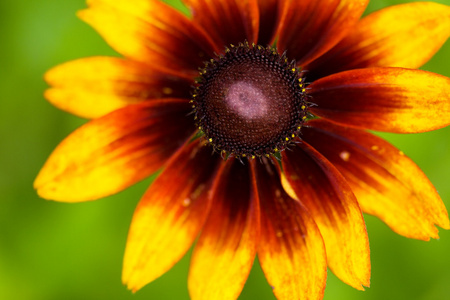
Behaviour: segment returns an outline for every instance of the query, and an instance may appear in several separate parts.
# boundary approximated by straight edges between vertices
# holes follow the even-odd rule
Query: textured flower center
[[[239,157],[269,155],[285,149],[286,147],[299,132],[307,114],[307,105],[303,79],[295,66],[295,62],[287,59],[285,55],[279,55],[277,51],[271,47],[251,46],[247,44],[241,44],[236,47],[227,48],[225,54],[213,59],[201,70],[199,79],[192,100],[197,125],[215,150],[226,152],[230,155]]]

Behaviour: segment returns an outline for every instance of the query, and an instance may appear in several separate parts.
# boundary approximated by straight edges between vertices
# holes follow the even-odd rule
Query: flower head
[[[158,0],[90,0],[88,8],[78,15],[96,29],[123,58],[94,57],[68,62],[49,71],[45,77],[50,86],[45,95],[55,106],[79,116],[92,119],[70,135],[55,149],[36,179],[35,186],[42,198],[68,202],[88,201],[114,194],[147,177],[158,170],[162,170],[136,208],[129,233],[123,267],[123,282],[134,292],[169,270],[187,251],[197,238],[191,262],[188,284],[192,299],[236,299],[240,293],[256,255],[277,299],[322,299],[325,287],[327,266],[344,282],[358,289],[369,286],[370,272],[369,245],[362,211],[377,216],[398,233],[407,237],[425,240],[438,237],[435,225],[450,229],[447,212],[436,190],[418,167],[400,151],[368,130],[402,133],[425,132],[450,125],[450,78],[416,69],[433,56],[450,34],[450,7],[430,2],[420,2],[389,7],[361,18],[368,2],[348,0],[300,1],[276,0],[223,1],[183,0],[193,16],[187,17]]]

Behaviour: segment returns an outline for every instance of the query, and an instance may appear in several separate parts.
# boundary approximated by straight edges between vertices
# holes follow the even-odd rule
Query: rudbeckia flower
[[[369,244],[362,212],[377,216],[401,236],[424,240],[438,237],[437,226],[450,229],[447,212],[436,190],[420,169],[398,149],[370,132],[416,133],[438,129],[450,125],[450,78],[416,69],[429,60],[450,35],[450,7],[430,2],[421,2],[392,6],[362,17],[369,0],[309,0],[299,1],[277,0],[183,0],[192,15],[187,16],[157,0],[91,0],[79,16],[99,32],[122,57],[90,57],[69,62],[53,68],[44,76],[50,87],[44,96],[59,109],[91,120],[68,136],[53,152],[37,177],[35,187],[42,198],[66,202],[90,201],[117,193],[160,170],[159,174],[146,192],[135,210],[126,246],[123,268],[123,281],[129,289],[136,291],[166,272],[194,245],[188,280],[191,299],[236,299],[242,290],[256,255],[277,299],[322,299],[328,267],[344,282],[357,289],[369,286],[370,273]]]

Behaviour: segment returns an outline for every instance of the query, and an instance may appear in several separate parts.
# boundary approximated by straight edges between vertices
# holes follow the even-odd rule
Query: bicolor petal
[[[118,192],[147,177],[160,168],[181,145],[195,132],[195,127],[190,119],[186,117],[190,110],[189,101],[178,99],[166,99],[146,102],[125,107],[98,119],[93,120],[77,129],[62,142],[58,146],[50,156],[34,182],[34,186],[41,197],[48,199],[67,202],[74,202],[92,200],[107,196]]]
[[[122,107],[151,99],[172,97],[179,98],[190,98],[190,90],[193,80],[181,77],[176,74],[172,74],[152,66],[119,58],[109,57],[91,57],[76,60],[62,64],[48,71],[45,76],[45,80],[52,87],[45,92],[45,96],[52,104],[61,109],[84,118],[97,118]]]
[[[316,106],[311,107],[311,112],[318,116],[343,125],[359,128],[398,133],[408,133],[423,132],[441,128],[450,124],[450,93],[450,79],[444,76],[424,71],[399,68],[370,68],[342,72],[322,78],[312,83],[309,87],[309,93],[312,101]]]
[[[256,183],[261,210],[261,235],[258,250],[258,257],[266,278],[271,286],[277,299],[315,299],[319,300],[323,298],[327,274],[327,265],[325,248],[321,234],[316,224],[304,206],[289,196],[284,190],[281,184],[277,169],[273,163],[265,159],[263,164],[253,161],[251,163],[253,175]]]
[[[415,2],[388,7],[368,15],[360,20],[354,28],[343,40],[327,53],[316,61],[305,67],[311,77],[318,78],[346,70],[373,67],[391,67],[418,68],[428,61],[440,48],[450,36],[450,6],[429,2]]]
[[[357,289],[363,290],[363,286],[370,286],[370,263],[368,238],[363,217],[356,199],[345,179],[333,165],[308,144],[299,140],[297,146],[291,151],[282,151],[282,164],[287,180],[295,193],[299,201],[304,204],[317,224],[325,243],[329,267],[342,281]]]
[[[287,51],[287,55],[292,59],[296,60],[298,65],[301,66],[319,57],[336,45],[355,25],[364,11],[369,1],[367,0],[358,1],[350,0],[326,0],[322,1],[310,0],[304,0],[300,1],[292,0],[284,0],[282,4],[282,15],[278,29],[278,39],[277,46],[280,53]]]
[[[213,194],[213,206],[192,255],[188,281],[189,292],[193,300],[203,299],[208,300],[218,300],[237,299],[246,281],[256,255],[256,251],[259,235],[259,206],[257,196],[254,191],[249,168],[236,160],[228,159],[226,163],[226,168],[217,177]]]
[[[90,0],[88,9],[79,12],[79,17],[95,28],[114,49],[126,57],[149,65],[155,64],[165,69],[190,76],[197,76],[199,67],[207,57],[213,57],[215,49],[213,43],[205,33],[182,14],[161,1],[153,0],[137,0],[133,1],[119,0]]]
[[[310,144],[328,159],[344,176],[354,192],[363,211],[378,217],[389,225],[396,232],[407,237],[425,240],[431,238],[438,238],[436,225],[446,229],[450,229],[449,218],[444,205],[435,189],[425,175],[414,162],[393,146],[382,139],[364,131],[338,126],[322,120],[313,120],[302,131],[302,138]]]
[[[168,163],[166,168],[154,181],[135,210],[128,236],[124,260],[122,279],[129,289],[136,291],[166,272],[188,251],[201,229],[211,207],[211,192],[213,180],[222,162],[219,156],[210,156],[210,149],[197,140],[180,149]]]
[[[243,1],[237,0],[221,1],[199,0],[182,0],[192,13],[193,18],[193,22],[201,26],[212,37],[222,53],[225,46],[233,45],[247,41],[250,43],[257,41],[259,25],[259,13],[257,0],[251,0]]]

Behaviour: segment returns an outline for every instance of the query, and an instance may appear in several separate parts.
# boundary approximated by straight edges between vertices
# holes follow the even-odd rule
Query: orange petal
[[[280,53],[287,50],[287,55],[292,59],[296,59],[298,65],[304,65],[320,56],[330,49],[343,38],[356,23],[364,11],[369,1],[367,0],[360,1],[348,0],[304,0],[300,1],[284,0],[282,4],[282,16],[278,30],[279,37],[278,46]]]
[[[418,2],[392,6],[371,14],[361,20],[351,32],[337,45],[325,55],[305,68],[311,72],[307,73],[316,78],[346,70],[371,67],[393,67],[418,68],[429,60],[441,47],[450,35],[450,6],[429,2]]]
[[[192,255],[188,284],[191,297],[194,300],[204,299],[209,300],[216,300],[237,299],[244,285],[255,258],[259,232],[259,204],[252,187],[248,166],[244,166],[238,160],[228,159],[226,163],[226,168],[219,176],[212,196],[213,200],[212,209]]]
[[[256,181],[261,210],[261,234],[258,249],[258,256],[261,266],[270,285],[277,299],[322,299],[326,283],[327,265],[325,249],[322,237],[316,224],[304,207],[297,201],[293,199],[284,191],[279,178],[277,168],[272,164],[266,161],[262,164],[258,162],[252,161],[252,170]]]
[[[424,132],[441,128],[450,124],[450,79],[440,75],[423,71],[398,68],[372,68],[354,70],[338,73],[315,81],[310,86],[311,101],[318,105],[311,108],[312,113],[334,122],[354,127],[373,130],[400,133]]]
[[[258,4],[260,19],[260,26],[258,40],[258,44],[262,45],[273,44],[275,37],[276,32],[280,17],[281,12],[279,2],[278,0],[259,0]]]
[[[214,40],[222,52],[225,46],[232,44],[237,44],[244,41],[253,42],[257,42],[259,23],[259,13],[257,0],[248,0],[244,1],[238,0],[221,1],[199,0],[182,0],[192,13],[194,22],[204,28]]]
[[[362,290],[364,286],[369,286],[370,280],[370,263],[368,238],[364,220],[356,199],[347,183],[340,173],[320,154],[305,142],[301,142],[291,151],[282,151],[282,163],[287,179],[298,198],[308,209],[319,228],[325,243],[329,267],[341,280],[355,288]]]
[[[310,127],[302,128],[302,138],[309,143],[329,160],[346,178],[364,211],[377,216],[385,222],[396,232],[407,237],[425,240],[431,238],[438,238],[437,229],[434,224],[449,230],[450,226],[447,212],[438,194],[433,186],[417,165],[396,148],[382,139],[364,131],[337,126],[324,121],[315,120],[309,123]]]
[[[132,104],[144,101],[151,98],[164,98],[169,97],[186,98],[190,97],[189,91],[193,81],[162,71],[150,66],[118,58],[108,57],[92,57],[73,61],[57,66],[46,73],[45,79],[52,87],[46,91],[45,96],[52,104],[61,109],[85,118],[97,118],[119,108]]]
[[[34,183],[38,193],[43,198],[67,202],[74,202],[92,200],[107,196],[116,193],[145,178],[160,168],[171,155],[192,135],[195,130],[192,120],[185,115],[191,110],[188,101],[177,99],[166,99],[131,105],[113,112],[101,118],[89,122],[72,133],[55,149],[41,170]]]
[[[123,274],[123,282],[134,292],[166,272],[185,254],[194,241],[204,223],[210,208],[212,183],[221,160],[219,156],[210,156],[211,149],[204,146],[197,140],[189,145],[184,147],[168,162],[167,166],[153,183],[142,199],[135,211],[129,232],[124,259]]]
[[[199,67],[203,66],[203,61],[212,56],[216,50],[207,35],[182,14],[171,7],[157,0],[137,0],[133,1],[121,0],[89,0],[89,8],[80,12],[79,17],[96,29],[115,50],[127,57],[140,62],[151,65],[157,65],[162,68],[191,76],[197,76]]]

